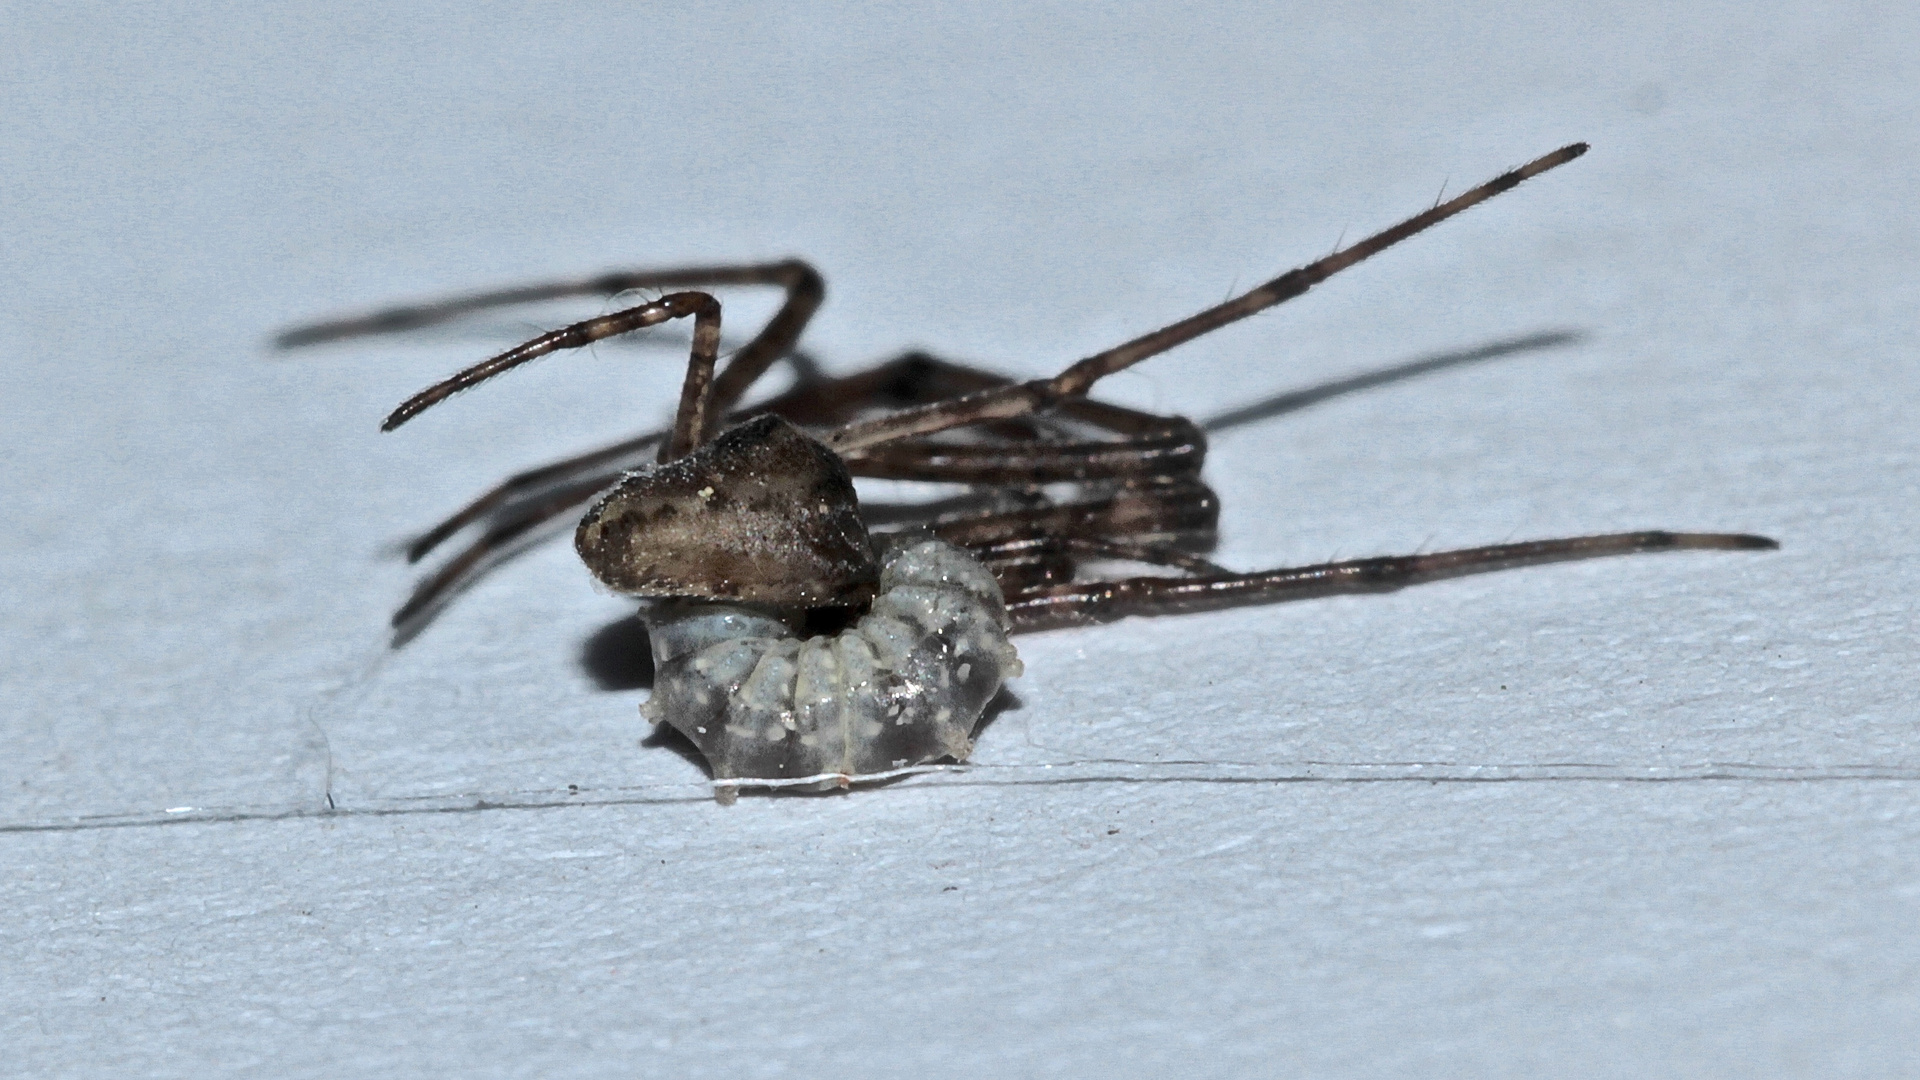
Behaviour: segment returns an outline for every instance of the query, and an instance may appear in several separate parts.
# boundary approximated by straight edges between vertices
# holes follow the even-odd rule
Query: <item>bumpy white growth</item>
[[[963,550],[935,539],[897,543],[883,553],[879,592],[869,613],[840,634],[800,640],[781,620],[749,606],[707,602],[662,604],[648,616],[656,667],[653,695],[641,710],[649,720],[670,724],[704,753],[717,780],[829,777],[845,783],[945,758],[962,760],[971,752],[971,730],[1005,679],[1020,676],[1023,667],[1010,641],[1003,597],[991,574]]]

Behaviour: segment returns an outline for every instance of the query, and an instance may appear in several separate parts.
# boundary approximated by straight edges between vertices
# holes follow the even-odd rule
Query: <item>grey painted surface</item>
[[[0,826],[0,1047],[21,1074],[1058,1075],[1898,1075],[1920,1047],[1920,737],[1915,702],[1916,361],[1915,18],[1869,10],[1387,9],[1182,8],[1153,19],[1068,8],[962,15],[700,9],[664,15],[431,8],[292,16],[9,10],[0,117],[0,486]],[[510,470],[658,422],[677,391],[679,337],[549,360],[382,437],[377,418],[414,389],[575,308],[275,358],[262,343],[285,322],[385,300],[613,266],[808,255],[830,279],[810,347],[842,371],[913,345],[1029,376],[1176,317],[1573,138],[1595,152],[1300,299],[1113,380],[1110,397],[1204,419],[1300,388],[1554,330],[1580,338],[1365,391],[1216,434],[1209,471],[1227,506],[1222,561],[1245,567],[1655,525],[1769,532],[1781,553],[1647,558],[1484,577],[1409,592],[1025,637],[1017,702],[981,734],[974,768],[838,798],[710,801],[695,765],[640,741],[639,688],[606,689],[582,658],[626,613],[555,544],[501,569],[403,651],[385,650],[382,622],[411,579],[389,546]],[[733,327],[767,310],[763,297],[726,298]]]

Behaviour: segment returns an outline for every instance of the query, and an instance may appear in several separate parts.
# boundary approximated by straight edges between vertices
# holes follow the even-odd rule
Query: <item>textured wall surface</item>
[[[1920,157],[1920,19],[1891,5],[1627,6],[1187,5],[1150,18],[1070,5],[913,14],[807,6],[678,6],[666,13],[374,5],[315,14],[8,5],[0,48],[0,802],[0,1039],[8,1071],[73,1076],[1486,1075],[1887,1076],[1920,1056],[1920,719],[1913,538],[1920,529],[1920,241],[1912,163]],[[443,374],[600,304],[519,309],[430,332],[274,354],[266,342],[285,323],[398,298],[605,269],[806,255],[830,281],[808,347],[842,372],[915,346],[1029,377],[1187,313],[1573,139],[1594,152],[1268,313],[1113,378],[1106,397],[1202,420],[1429,358],[1462,362],[1214,432],[1208,474],[1225,502],[1221,562],[1248,568],[1646,526],[1766,532],[1781,552],[1658,556],[1489,575],[1411,591],[1027,636],[1014,699],[979,735],[975,766],[846,796],[711,800],[698,766],[645,738],[625,602],[596,592],[564,543],[538,548],[480,582],[404,649],[388,650],[383,623],[414,577],[392,546],[509,471],[658,424],[678,392],[682,330],[544,361],[380,436],[385,410]],[[771,308],[764,295],[726,295],[730,341]]]

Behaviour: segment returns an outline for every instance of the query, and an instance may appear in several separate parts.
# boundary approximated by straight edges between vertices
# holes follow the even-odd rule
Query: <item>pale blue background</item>
[[[1223,5],[1188,2],[1152,14],[1076,5],[927,10],[685,5],[643,13],[512,6],[339,6],[308,16],[235,7],[7,5],[0,46],[0,494],[0,1062],[25,1075],[285,1076],[1274,1075],[1897,1075],[1920,1053],[1920,680],[1915,673],[1916,401],[1920,22],[1906,6]],[[677,347],[606,347],[519,373],[384,437],[377,418],[425,383],[573,310],[521,312],[434,334],[272,356],[263,342],[286,322],[384,300],[617,266],[807,255],[830,279],[810,347],[842,371],[913,345],[1029,376],[1186,313],[1571,139],[1594,153],[1267,315],[1113,379],[1113,398],[1204,418],[1292,389],[1549,330],[1581,339],[1348,396],[1216,436],[1209,471],[1227,506],[1222,560],[1244,568],[1649,525],[1767,532],[1779,554],[1670,556],[1488,576],[1414,591],[1028,637],[1018,705],[983,734],[974,769],[839,798],[710,801],[693,764],[639,743],[638,690],[602,690],[581,663],[583,643],[624,614],[556,544],[488,578],[405,651],[386,653],[382,623],[412,578],[388,547],[509,470],[658,422],[677,388]],[[735,332],[768,306],[728,297]]]

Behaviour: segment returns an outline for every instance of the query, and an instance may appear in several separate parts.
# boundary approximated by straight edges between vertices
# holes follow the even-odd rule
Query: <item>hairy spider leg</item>
[[[969,550],[991,571],[1006,597],[1046,586],[1070,584],[1078,577],[1081,559],[1137,562],[1165,566],[1194,574],[1227,574],[1233,572],[1202,557],[1169,545],[1071,536],[1067,537],[1039,537]]]
[[[1097,485],[1067,502],[1038,497],[1021,506],[943,513],[933,516],[926,524],[942,539],[959,546],[982,551],[1046,538],[1123,539],[1139,543],[1168,545],[1191,551],[1209,551],[1216,542],[1220,500],[1206,484],[1191,476],[1168,476],[1120,484]]]
[[[1074,499],[1057,502],[1041,496],[1023,505],[941,513],[925,523],[935,536],[971,551],[993,573],[1006,595],[1040,585],[1072,582],[1078,573],[1076,557],[1124,559],[1178,567],[1195,572],[1228,572],[1190,553],[1211,550],[1218,541],[1219,500],[1213,491],[1194,476],[1166,476],[1098,486]]]
[[[1082,397],[1100,379],[1219,328],[1296,297],[1335,274],[1527,180],[1585,154],[1588,144],[1575,143],[1543,156],[1326,257],[1289,272],[1228,301],[1073,364],[1053,378],[985,389],[960,397],[846,425],[826,435],[823,441],[842,456],[868,447],[994,419],[1015,417],[1053,409],[1069,399]]]
[[[1039,586],[1007,596],[1007,608],[1016,632],[1101,623],[1132,615],[1176,614],[1349,593],[1391,592],[1408,586],[1473,574],[1591,558],[1674,550],[1771,550],[1780,546],[1770,538],[1746,534],[1714,534],[1644,531],[1485,546],[1419,555],[1368,558],[1242,574],[1214,574],[1181,578],[1151,577]]]
[[[341,339],[407,330],[434,325],[487,309],[580,296],[612,296],[639,289],[695,290],[732,286],[779,286],[787,292],[781,307],[754,338],[737,352],[716,381],[713,396],[715,411],[728,410],[773,363],[790,352],[824,298],[824,280],[810,265],[795,258],[771,263],[608,272],[587,277],[508,288],[388,308],[362,316],[330,320],[288,329],[276,338],[276,346],[285,349]]]
[[[516,522],[537,503],[545,514],[552,505],[544,495],[564,483],[569,491],[587,485],[592,491],[552,513],[583,504],[638,464],[646,451],[654,450],[667,433],[656,431],[518,473],[509,477],[410,542],[406,551],[408,562],[417,562],[439,545],[473,523],[501,511],[489,528]]]
[[[672,432],[662,444],[659,459],[664,462],[683,456],[706,439],[720,334],[721,310],[717,299],[704,292],[687,291],[667,294],[658,300],[580,322],[547,333],[468,368],[414,395],[394,410],[382,424],[382,431],[391,431],[449,397],[532,360],[562,350],[572,349],[681,317],[693,317],[695,324],[688,368]]]
[[[547,535],[540,527],[585,503],[605,489],[606,484],[597,480],[550,488],[540,498],[528,499],[516,506],[516,515],[493,523],[482,535],[419,582],[410,597],[391,617],[390,625],[400,632],[403,639],[424,625],[426,618],[459,592],[476,582],[486,570]]]

